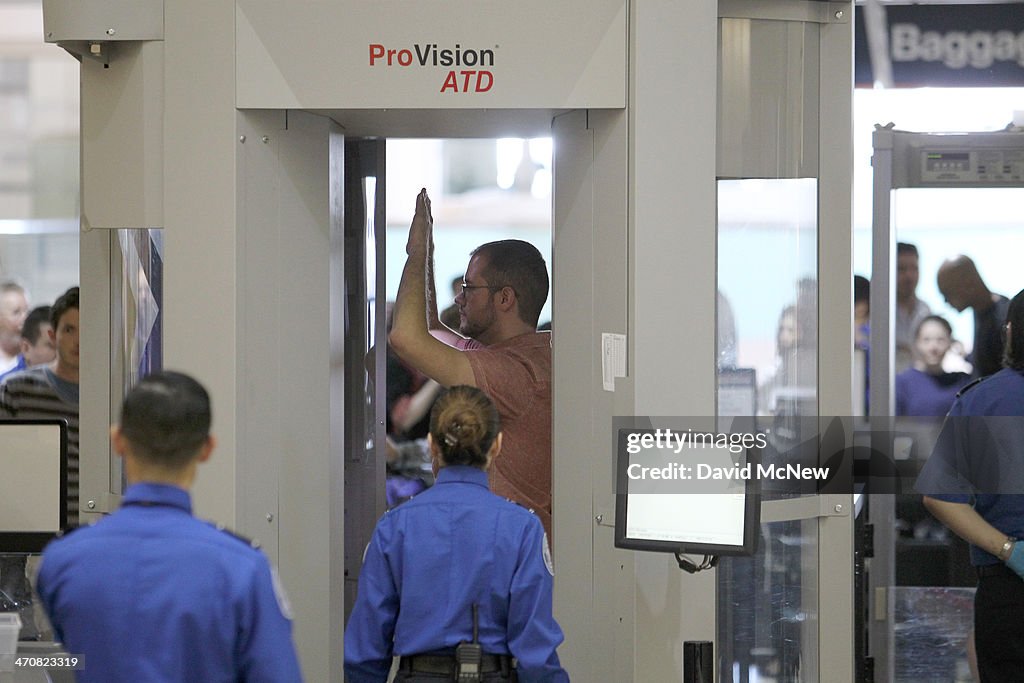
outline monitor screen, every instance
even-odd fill
[[[750,476],[750,468],[757,468],[759,451],[756,445],[735,440],[730,442],[727,434],[700,434],[709,439],[658,443],[654,438],[643,440],[636,437],[646,434],[650,437],[663,430],[638,429],[619,429],[617,458],[615,546],[627,549],[706,555],[749,555],[755,551],[759,532],[760,504],[756,476]]]
[[[0,553],[40,553],[46,543],[67,527],[67,423],[62,420],[43,420],[16,419],[0,421],[0,533]]]

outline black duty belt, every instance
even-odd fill
[[[996,564],[983,565],[975,567],[979,578],[994,577],[1007,577],[1020,578],[1016,572],[1004,564],[1000,563]]]
[[[424,673],[450,675],[454,677],[457,667],[457,661],[454,655],[414,655],[401,657],[399,670],[409,673]],[[508,672],[514,669],[513,658],[508,655],[495,655],[486,653],[482,655],[481,668],[481,673]]]

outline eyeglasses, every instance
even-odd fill
[[[485,288],[491,291],[497,291],[504,288],[507,285],[470,285],[464,282],[461,285],[463,294],[466,294],[469,290]]]

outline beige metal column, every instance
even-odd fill
[[[782,0],[745,1],[721,0],[722,34],[731,49],[723,58],[719,121],[718,173],[723,178],[818,178],[817,301],[818,305],[817,412],[823,429],[834,418],[852,414],[852,76],[852,3],[829,3]],[[809,546],[801,569],[818,580],[804,583],[808,619],[802,631],[805,676],[833,681],[854,680],[853,496],[846,494],[766,503],[762,508],[763,521],[817,519],[816,546]],[[852,445],[852,434],[846,434],[847,445]]]
[[[165,366],[191,372],[209,386],[214,404],[214,428],[220,444],[211,461],[200,471],[195,492],[196,512],[266,542],[271,560],[278,565],[295,610],[295,635],[305,676],[310,680],[340,680],[340,670],[332,673],[330,659],[340,650],[341,626],[331,619],[333,562],[341,562],[340,534],[332,531],[331,494],[337,470],[332,468],[330,448],[329,319],[330,163],[329,120],[284,111],[241,113],[235,109],[235,3],[169,0],[165,2],[164,208],[165,212]]]
[[[819,311],[819,414],[823,416],[848,416],[853,414],[852,317],[852,180],[853,156],[852,126],[853,86],[853,2],[829,4],[834,21],[821,25],[819,136],[819,238],[818,243]],[[823,510],[846,510],[846,515],[819,517],[819,658],[822,674],[835,681],[853,681],[855,672],[853,653],[855,618],[854,610],[853,495],[824,496]],[[847,435],[848,445],[852,445],[852,435]]]
[[[552,281],[554,334],[553,430],[555,614],[567,637],[559,655],[574,681],[633,681],[634,593],[632,553],[613,549],[612,443],[611,422],[614,415],[629,412],[629,381],[619,380],[615,393],[601,390],[601,332],[626,332],[626,232],[627,164],[626,113],[621,111],[575,111],[556,118],[552,130],[555,141]]]
[[[193,0],[168,0],[164,6],[165,34],[164,184],[165,234],[164,332],[165,366],[195,373],[209,388],[215,412],[213,427],[220,441],[216,453],[200,473],[195,490],[196,512],[234,527],[237,521],[236,448],[238,381],[237,371],[236,246],[237,233],[235,147],[238,143],[234,93],[234,4]]]
[[[716,3],[684,3],[661,1],[631,3],[630,94],[630,185],[629,324],[628,359],[633,395],[632,415],[715,415],[716,193],[715,189],[717,21]],[[634,681],[680,681],[684,640],[715,640],[715,571],[685,575],[670,554],[635,553],[635,590]]]

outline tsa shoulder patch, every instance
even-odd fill
[[[505,500],[518,506],[526,510],[532,514],[536,514],[533,508],[530,508],[517,501],[510,498],[505,498]]]
[[[987,376],[975,379],[967,384],[956,393],[956,398],[960,398],[964,393],[973,388],[980,383],[988,378]]]
[[[550,549],[550,546],[546,532],[545,532],[542,539],[542,556],[546,567],[550,575],[554,577],[554,572],[553,561]]]
[[[293,613],[291,605],[277,571],[275,567],[271,567],[272,582],[275,598],[281,612],[289,621],[293,620]]]

